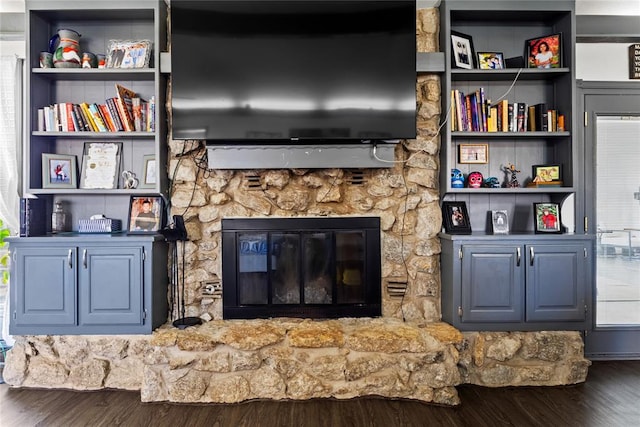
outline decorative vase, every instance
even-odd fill
[[[49,40],[49,49],[53,56],[53,64],[55,68],[81,68],[81,59],[79,45],[80,34],[74,30],[68,29],[58,29],[58,32]]]

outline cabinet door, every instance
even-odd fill
[[[76,265],[77,253],[75,248],[55,247],[38,248],[24,247],[16,251],[17,258],[12,275],[15,292],[12,296],[15,326],[32,325],[68,325],[72,326],[76,324]]]
[[[133,324],[138,325],[143,323],[142,313],[143,273],[142,254],[144,250],[140,247],[80,247],[79,281],[79,325],[114,325]]]
[[[585,321],[585,313],[587,278],[586,247],[581,244],[563,244],[561,245],[527,245],[527,265],[526,280],[527,284],[526,297],[526,321]]]
[[[462,314],[462,322],[522,322],[524,275],[523,270],[520,266],[521,247],[512,245],[495,246],[487,245],[463,245],[462,250],[461,294]]]

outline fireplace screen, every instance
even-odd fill
[[[223,313],[225,318],[306,317],[320,318],[329,317],[380,316],[380,265],[379,218],[299,218],[289,219],[279,218],[275,219],[223,219]]]

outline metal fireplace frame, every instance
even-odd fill
[[[380,217],[317,217],[293,218],[279,217],[277,218],[222,218],[222,245],[223,319],[234,319],[273,318],[279,317],[312,318],[377,317],[381,316],[381,262]],[[351,231],[361,231],[364,235],[364,303],[346,303],[340,304],[335,301],[337,292],[332,293],[333,299],[331,304],[272,304],[271,280],[268,280],[268,304],[239,304],[238,276],[239,272],[238,237],[239,233],[256,232],[269,232],[269,247],[271,240],[271,233],[291,233],[328,232],[332,231],[340,232]],[[335,259],[331,259],[331,265],[335,274]],[[333,289],[336,290],[336,280],[333,278]],[[270,264],[270,255],[266,260]]]

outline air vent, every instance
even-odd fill
[[[201,287],[202,296],[206,297],[215,298],[220,298],[222,294],[222,284],[220,279],[217,278],[215,279],[202,282],[202,289]]]
[[[363,170],[354,170],[350,172],[347,178],[347,180],[348,184],[356,186],[362,186],[367,183],[366,182],[366,178],[365,173]]]
[[[260,179],[260,175],[256,173],[245,173],[244,176],[244,188],[247,190],[253,191],[258,190],[262,190],[261,180]]]
[[[390,297],[401,297],[405,295],[407,288],[407,280],[404,278],[393,278],[386,280],[386,286],[387,292]]]

